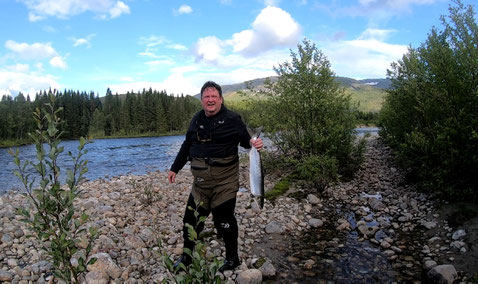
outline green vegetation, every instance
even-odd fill
[[[176,97],[167,95],[166,92],[159,92],[151,90],[144,90],[140,93],[128,93],[124,95],[113,95],[108,89],[105,97],[101,99],[93,93],[89,94],[71,91],[55,92],[55,107],[61,107],[64,111],[59,115],[63,123],[58,126],[63,135],[63,139],[76,139],[80,137],[100,138],[167,135],[173,133],[184,133],[193,114],[200,109],[200,102],[193,97],[183,96]],[[27,134],[34,130],[35,123],[31,116],[34,110],[49,101],[48,97],[53,94],[51,90],[47,92],[40,92],[32,103],[29,97],[25,98],[21,93],[13,99],[8,96],[3,96],[0,102],[0,146],[8,146],[31,143],[31,139]]]
[[[160,250],[163,265],[169,273],[168,278],[163,281],[166,283],[195,283],[199,284],[206,283],[223,283],[223,282],[217,272],[222,264],[216,257],[206,257],[207,249],[206,244],[201,240],[200,240],[198,235],[194,228],[191,224],[187,224],[189,239],[195,243],[193,251],[192,251],[184,247],[184,251],[191,259],[191,263],[187,268],[182,262],[179,266],[175,267],[171,256],[164,251]],[[196,228],[200,223],[204,223],[207,217],[203,216],[199,217],[199,212],[195,209],[189,206],[187,210],[193,210],[196,218]],[[162,247],[162,241],[158,240],[160,249]],[[198,208],[200,204],[196,204],[196,208]]]
[[[386,91],[382,89],[362,84],[354,84],[353,86],[345,89],[345,93],[350,96],[352,103],[356,104],[359,111],[366,113],[378,113],[381,109],[385,99],[386,95]]]
[[[426,41],[418,48],[410,48],[400,61],[393,64],[389,74],[392,81],[392,89],[387,96],[381,117],[382,135],[395,150],[402,165],[408,172],[408,176],[419,184],[420,188],[447,197],[458,199],[477,199],[478,177],[477,172],[478,164],[478,26],[475,13],[472,6],[465,7],[460,1],[455,1],[455,5],[449,8],[450,16],[442,16],[443,30],[432,29]]]
[[[87,161],[81,159],[86,152],[84,148],[86,143],[85,139],[80,138],[77,155],[69,154],[73,161],[73,168],[67,170],[67,190],[62,187],[59,180],[61,170],[58,165],[58,157],[63,151],[63,147],[59,147],[60,139],[62,133],[59,129],[61,122],[59,114],[63,108],[55,108],[55,95],[49,94],[50,102],[45,104],[44,108],[37,108],[34,115],[37,128],[31,137],[35,143],[37,154],[38,164],[28,160],[21,164],[18,148],[15,153],[10,149],[10,153],[14,156],[14,161],[18,169],[15,173],[23,183],[32,208],[19,208],[18,213],[23,217],[22,221],[28,224],[38,240],[42,243],[42,247],[53,264],[55,276],[69,283],[79,283],[81,274],[85,272],[87,265],[95,263],[96,259],[92,258],[88,260],[92,245],[97,235],[97,228],[89,227],[88,233],[86,223],[89,217],[85,213],[79,214],[74,205],[75,200],[82,191],[77,188],[87,170]],[[37,176],[40,180],[38,189],[32,189],[35,179],[31,180],[27,170],[29,166],[33,167]],[[81,247],[81,239],[88,241],[86,247]]]
[[[298,53],[291,52],[291,62],[285,62],[274,69],[279,76],[277,83],[266,83],[264,94],[268,98],[256,106],[249,119],[254,123],[263,123],[268,135],[277,147],[280,153],[287,157],[292,162],[293,168],[297,168],[300,176],[314,183],[318,191],[337,179],[337,175],[350,177],[360,164],[363,147],[363,140],[357,144],[353,133],[356,123],[354,112],[350,98],[335,80],[335,76],[330,68],[330,64],[323,53],[307,40],[298,45]],[[325,161],[317,164],[310,161]],[[322,176],[314,176],[315,173]]]

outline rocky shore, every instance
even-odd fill
[[[364,165],[353,180],[331,187],[320,193],[293,186],[291,194],[280,197],[272,203],[267,200],[262,211],[248,192],[239,191],[236,212],[239,228],[239,238],[241,265],[237,270],[226,272],[222,277],[228,283],[326,283],[330,281],[338,283],[392,283],[433,281],[437,283],[478,282],[478,220],[476,216],[451,225],[446,205],[436,201],[405,184],[401,173],[393,164],[389,149],[382,144],[377,136],[369,137]],[[160,249],[175,258],[182,254],[182,216],[192,180],[189,170],[182,170],[178,176],[175,184],[168,184],[166,172],[155,172],[139,176],[123,176],[86,182],[81,185],[84,191],[76,206],[90,215],[90,225],[99,227],[99,235],[93,250],[98,260],[85,276],[85,283],[157,283],[169,276],[161,262]],[[17,207],[28,206],[23,195],[10,193],[0,197],[0,280],[9,283],[46,283],[52,280],[51,267],[36,240],[27,237],[30,233],[15,212]],[[224,256],[223,242],[217,239],[210,216],[206,222],[206,241],[209,256]],[[247,187],[247,165],[241,165],[241,187]],[[265,187],[270,189],[277,180],[269,175]],[[158,239],[162,240],[162,249],[158,245]]]

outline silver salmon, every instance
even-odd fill
[[[264,179],[262,163],[261,158],[261,154],[256,148],[252,147],[249,153],[249,160],[250,164],[249,166],[250,188],[252,196],[260,197],[260,206],[262,210],[264,203]],[[262,129],[263,128],[259,128],[255,133],[251,134],[252,139],[257,139],[259,136]]]

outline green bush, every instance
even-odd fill
[[[55,96],[51,93],[49,102],[44,109],[36,109],[34,116],[37,126],[36,131],[30,135],[35,143],[38,162],[26,161],[22,164],[19,158],[19,151],[9,150],[14,157],[14,161],[18,169],[15,173],[23,183],[32,208],[19,208],[18,213],[23,217],[22,221],[28,224],[42,245],[54,267],[54,275],[68,283],[72,282],[79,283],[81,274],[85,272],[87,265],[95,263],[96,259],[92,258],[87,262],[92,246],[97,235],[97,228],[90,227],[86,232],[88,215],[78,212],[74,204],[75,200],[82,191],[77,188],[87,170],[87,161],[81,159],[87,151],[83,148],[87,142],[81,137],[77,155],[69,154],[73,161],[73,168],[67,170],[67,178],[66,182],[68,189],[64,189],[60,183],[60,175],[61,169],[58,165],[58,159],[64,148],[59,146],[61,134],[59,130],[60,120],[58,115],[62,108],[55,109]],[[35,179],[31,180],[27,170],[27,166],[32,166],[39,179],[39,188],[34,188]],[[88,242],[86,249],[82,249],[79,245],[84,236]],[[77,263],[72,262],[76,257]]]
[[[297,167],[297,172],[300,178],[313,183],[314,186],[320,191],[324,190],[329,184],[337,182],[339,178],[338,171],[338,163],[336,158],[325,155],[317,156],[314,155],[303,158]]]
[[[265,94],[268,99],[264,101],[253,120],[263,122],[268,135],[283,155],[300,162],[310,163],[309,157],[325,157],[336,160],[336,175],[352,175],[350,164],[353,160],[360,160],[355,157],[361,150],[362,143],[356,144],[354,132],[356,124],[355,111],[350,98],[339,85],[325,55],[306,39],[298,46],[298,53],[291,52],[291,62],[285,62],[274,69],[279,76],[277,82],[266,84]],[[324,166],[319,163],[318,168]]]
[[[216,257],[210,258],[206,256],[207,248],[205,243],[199,239],[198,235],[194,228],[191,224],[187,224],[189,239],[194,241],[195,245],[193,251],[186,248],[183,251],[191,258],[192,262],[187,268],[182,262],[179,266],[175,267],[172,258],[165,251],[161,250],[161,258],[163,262],[163,266],[168,270],[169,274],[167,278],[162,282],[167,283],[195,283],[199,284],[206,283],[216,283],[218,284],[223,282],[217,272],[222,264]],[[206,218],[205,216],[199,217],[198,211],[192,207],[188,207],[188,210],[193,210],[196,218],[196,223],[199,224],[205,222]],[[162,241],[158,239],[159,247],[162,248]],[[200,204],[196,204],[197,209]]]
[[[478,27],[472,6],[465,7],[460,1],[455,1],[455,5],[449,8],[450,15],[442,18],[444,30],[432,29],[426,42],[418,48],[410,48],[400,61],[393,63],[389,75],[392,85],[381,113],[380,123],[382,128],[381,134],[395,150],[402,166],[406,169],[411,180],[416,181],[422,189],[439,194],[446,198],[462,199],[477,198],[476,190],[478,185],[478,99]]]

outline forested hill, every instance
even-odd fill
[[[352,102],[356,103],[360,111],[367,113],[376,113],[380,111],[385,98],[386,92],[390,87],[391,84],[389,79],[368,79],[358,80],[346,77],[336,77],[335,79],[345,90],[346,94],[350,95]],[[248,98],[247,91],[250,87],[254,90],[261,89],[264,85],[266,80],[268,79],[273,82],[277,81],[277,76],[265,78],[260,78],[240,83],[228,85],[222,85],[223,93],[225,100],[229,103],[240,102]],[[196,94],[195,97],[199,99],[201,94]]]
[[[369,86],[376,89],[386,90],[390,88],[390,80],[382,78],[380,79],[369,79],[357,80],[352,78],[346,77],[340,77],[336,77],[336,81],[340,83],[345,88],[357,89],[361,87]],[[223,94],[227,97],[227,96],[239,91],[243,91],[248,89],[250,87],[254,89],[262,87],[267,79],[273,82],[277,81],[277,76],[271,76],[273,77],[259,78],[244,82],[227,85],[222,85]],[[199,93],[194,96],[199,98],[200,94]]]

